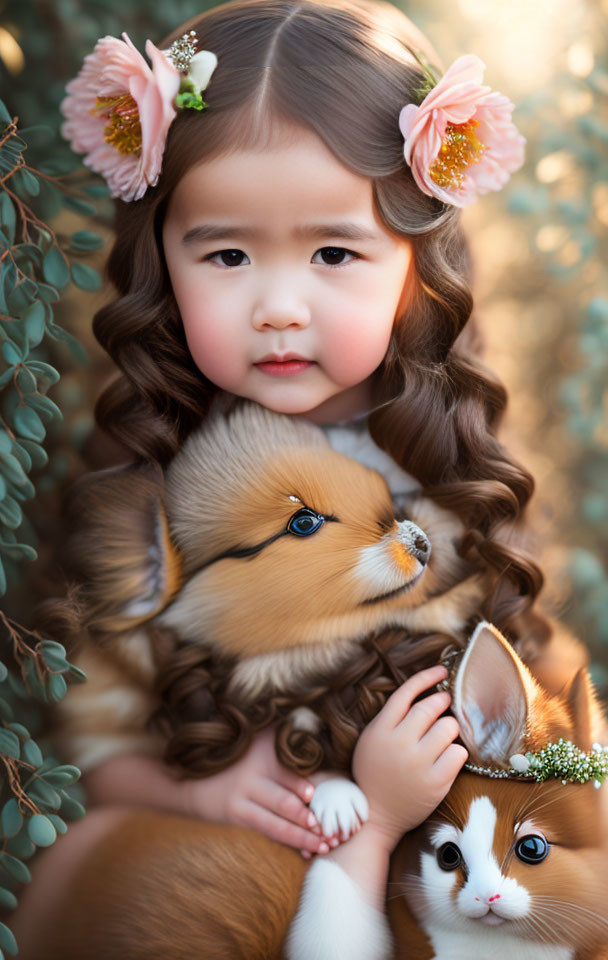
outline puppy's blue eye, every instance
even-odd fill
[[[522,861],[529,864],[535,864],[544,860],[548,854],[549,850],[549,845],[545,838],[537,835],[529,835],[520,839],[515,846],[515,852],[517,857]]]
[[[307,536],[313,534],[321,527],[325,518],[318,515],[308,508],[302,508],[292,515],[287,525],[288,532],[298,536]]]

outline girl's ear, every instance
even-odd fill
[[[494,626],[483,621],[477,627],[471,638],[458,670],[454,685],[452,709],[459,722],[461,737],[474,761],[495,764],[502,759],[508,767],[510,756],[522,752],[528,718],[536,687],[534,680],[511,646]]]
[[[87,626],[94,631],[113,632],[129,629],[151,618],[163,609],[179,587],[181,580],[181,556],[171,540],[163,503],[164,483],[162,471],[157,464],[110,471],[78,485],[70,510],[77,515],[76,531],[68,549],[69,560],[75,575],[85,588]]]

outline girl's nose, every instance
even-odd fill
[[[284,288],[280,290],[270,291],[255,305],[252,316],[252,322],[255,329],[260,330],[273,328],[282,329],[290,327],[305,328],[310,324],[311,317],[309,307],[295,295],[293,290]]]

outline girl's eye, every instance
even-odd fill
[[[313,257],[313,262],[319,262],[329,266],[339,266],[353,259],[358,259],[357,254],[344,248],[336,247],[323,247],[316,251]],[[317,257],[321,257],[320,261],[316,259]]]
[[[445,871],[451,871],[456,869],[462,864],[463,860],[460,849],[454,842],[447,842],[437,849],[437,862],[441,869]]]
[[[227,249],[209,255],[204,259],[226,267],[237,267],[250,262],[247,256],[242,250],[234,249]]]
[[[323,525],[324,518],[318,515],[309,509],[303,508],[292,515],[288,522],[287,527],[288,532],[298,536],[307,536],[313,534]]]
[[[520,839],[515,846],[515,852],[517,857],[525,863],[532,864],[536,864],[543,861],[547,857],[549,850],[549,845],[547,841],[544,837],[536,835],[529,835]]]

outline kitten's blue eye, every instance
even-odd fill
[[[457,869],[463,862],[462,854],[459,847],[454,842],[447,842],[437,849],[437,862],[441,869],[445,871],[451,871]]]
[[[318,515],[308,508],[302,508],[292,515],[287,525],[288,532],[298,536],[307,536],[316,532],[322,525],[325,518]]]
[[[515,850],[516,856],[525,863],[531,864],[535,864],[544,860],[548,854],[549,850],[549,845],[545,838],[537,835],[529,835],[522,838],[516,843]]]

